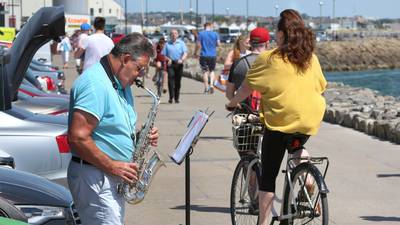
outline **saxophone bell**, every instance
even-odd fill
[[[126,184],[128,183],[123,183],[119,190],[120,193],[122,193],[126,201],[131,204],[137,204],[141,202],[144,198],[153,179],[154,175],[158,170],[162,166],[166,166],[160,155],[154,151],[152,155],[149,158],[146,164],[140,180],[139,179],[135,185]]]

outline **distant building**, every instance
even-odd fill
[[[101,16],[106,17],[107,23],[115,23],[115,24],[124,19],[124,9],[114,0],[0,0],[0,26],[11,27],[15,27],[16,29],[20,29],[21,25],[27,21],[36,11],[43,7],[56,6],[64,6],[66,15],[73,15],[88,16],[92,19],[97,16]]]

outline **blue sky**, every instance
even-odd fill
[[[362,15],[369,18],[400,18],[400,0],[335,0],[336,4],[335,11],[335,16],[343,16]],[[312,16],[319,16],[320,10],[319,0],[248,0],[249,4],[249,15],[266,16],[275,16],[275,5],[279,6],[279,11],[288,8],[296,9],[302,13],[306,13]],[[190,1],[192,2],[192,7],[195,13],[196,4],[196,0],[147,0],[148,2],[148,11],[180,11],[180,2],[183,1],[183,10],[188,13],[190,6]],[[226,14],[226,8],[229,8],[229,13],[237,15],[246,15],[246,0],[214,0],[216,14]],[[199,4],[199,13],[212,13],[212,0],[198,0]],[[333,10],[333,0],[323,0],[322,11],[323,16],[332,16]],[[141,1],[146,2],[146,0],[128,0],[128,12],[137,12],[141,10]],[[124,7],[125,0],[116,0],[120,2],[123,7]]]

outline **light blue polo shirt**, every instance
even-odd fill
[[[162,54],[166,56],[172,60],[176,61],[182,58],[183,54],[187,52],[187,48],[185,43],[180,39],[178,39],[174,42],[171,41],[171,40],[167,42],[162,51]]]
[[[92,133],[92,137],[97,147],[111,158],[115,160],[128,162],[131,159],[134,146],[133,142],[131,138],[131,134],[135,134],[135,128],[137,119],[137,115],[134,109],[134,102],[131,87],[127,87],[124,91],[116,78],[118,85],[118,93],[113,87],[105,71],[100,63],[96,63],[81,74],[75,81],[71,90],[70,97],[70,108],[68,125],[71,123],[73,112],[76,108],[91,114],[98,119],[99,123]],[[73,153],[75,154],[72,148]]]

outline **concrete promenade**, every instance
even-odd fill
[[[126,220],[126,225],[174,225],[185,224],[185,193],[184,184],[185,172],[184,163],[179,166],[170,161],[169,156],[186,129],[187,124],[196,110],[209,108],[215,112],[204,130],[191,158],[191,224],[198,225],[220,225],[231,224],[229,204],[230,188],[233,171],[239,158],[232,145],[231,123],[224,108],[225,98],[223,94],[217,91],[212,95],[202,95],[203,87],[201,83],[183,77],[180,104],[167,104],[168,96],[163,96],[155,124],[160,129],[159,151],[166,161],[167,167],[161,168],[153,181],[149,192],[144,201],[137,206],[127,205]],[[330,191],[328,197],[330,212],[330,224],[351,225],[380,224],[400,224],[400,194],[399,190],[400,182],[400,146],[386,141],[382,141],[351,129],[329,124],[323,123],[318,135],[310,139],[306,146],[313,156],[327,156],[330,160],[330,166],[326,181]],[[143,91],[134,88],[137,109],[139,113],[140,122],[144,121],[150,106],[151,99],[147,97]],[[76,76],[73,69],[66,70],[68,88]],[[277,182],[278,197],[276,207],[278,207],[281,194],[282,176]],[[149,79],[147,84],[154,89]]]

